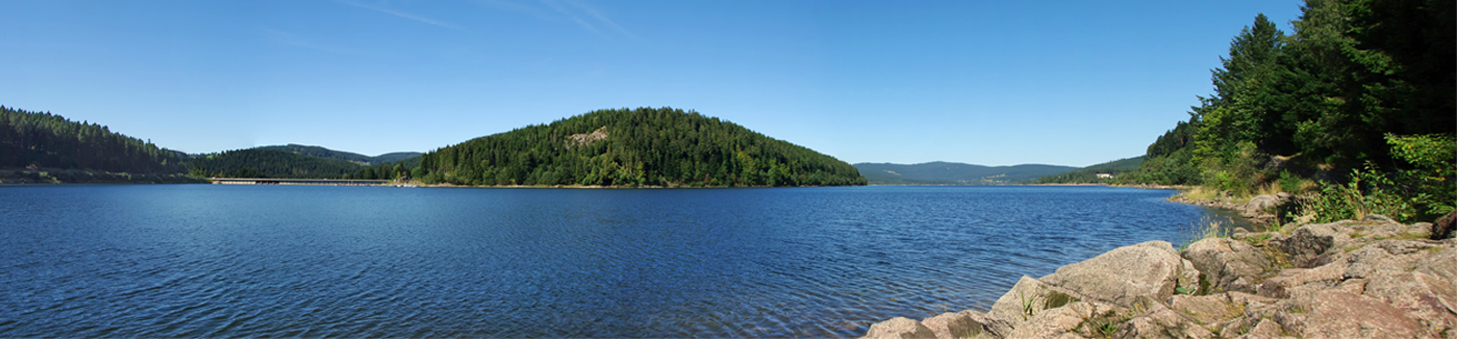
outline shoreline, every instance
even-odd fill
[[[1038,278],[1024,276],[988,309],[951,312],[920,320],[898,317],[872,324],[863,338],[1262,338],[1291,337],[1452,337],[1457,334],[1457,251],[1457,239],[1432,240],[1433,223],[1402,224],[1374,214],[1363,219],[1304,225],[1288,233],[1236,231],[1227,237],[1208,237],[1179,250],[1166,241],[1151,241],[1117,248],[1089,259],[1058,268],[1054,273]]]

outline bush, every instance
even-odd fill
[[[1453,204],[1457,199],[1457,183],[1453,176],[1457,161],[1457,144],[1450,135],[1397,136],[1388,134],[1385,138],[1392,147],[1391,152],[1394,157],[1406,163],[1411,168],[1389,172],[1381,172],[1374,163],[1367,162],[1363,169],[1354,169],[1347,184],[1324,184],[1321,192],[1304,203],[1300,209],[1305,213],[1312,214],[1316,222],[1326,222],[1348,219],[1360,219],[1370,214],[1381,214],[1402,222],[1429,221],[1454,210]]]

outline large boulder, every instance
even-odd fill
[[[1065,289],[1092,300],[1107,302],[1126,307],[1132,305],[1137,298],[1144,297],[1165,301],[1180,287],[1189,291],[1197,291],[1199,273],[1189,261],[1180,257],[1171,244],[1164,241],[1150,241],[1143,243],[1118,248],[1084,261],[1061,267],[1053,273],[1038,280],[1048,285]]]
[[[1014,329],[1036,316],[1044,310],[1058,308],[1070,303],[1080,301],[1072,292],[1045,284],[1037,279],[1026,276],[1022,276],[1018,282],[995,302],[985,317],[984,328],[998,337],[1008,337]]]
[[[1423,239],[1418,241],[1406,240],[1389,240],[1373,243],[1349,254],[1350,265],[1345,276],[1352,278],[1364,278],[1366,282],[1361,291],[1366,296],[1378,299],[1416,319],[1434,332],[1457,327],[1457,316],[1451,306],[1455,298],[1453,281],[1443,275],[1457,268],[1457,249]]]
[[[1279,246],[1287,254],[1292,265],[1303,268],[1317,267],[1330,262],[1343,253],[1359,248],[1369,242],[1387,239],[1405,239],[1425,237],[1431,229],[1430,225],[1423,223],[1405,225],[1394,222],[1383,216],[1371,215],[1361,221],[1341,221],[1332,223],[1305,225],[1295,230],[1290,237],[1281,240]]]
[[[1193,243],[1182,253],[1202,275],[1203,279],[1214,292],[1230,291],[1255,292],[1258,283],[1273,267],[1273,262],[1265,252],[1244,242],[1225,238],[1208,238]]]
[[[879,323],[873,324],[862,339],[937,339],[933,331],[918,321],[903,317],[897,317]]]
[[[1337,290],[1324,290],[1307,296],[1294,297],[1283,308],[1273,313],[1273,318],[1285,328],[1304,338],[1407,338],[1432,336],[1424,331],[1421,324],[1405,315],[1402,311],[1376,299]]]
[[[1455,210],[1440,218],[1433,224],[1430,239],[1435,240],[1451,239],[1454,234],[1453,230],[1457,223],[1457,210]]]
[[[1254,217],[1263,215],[1267,215],[1276,208],[1286,203],[1290,200],[1290,195],[1286,194],[1280,195],[1259,195],[1252,198],[1248,202],[1234,206],[1236,210],[1243,216],[1248,217]]]
[[[1431,288],[1438,300],[1450,313],[1457,314],[1457,247],[1447,245],[1447,247],[1418,262],[1414,272],[1423,274],[1420,278]],[[1457,244],[1448,239],[1448,245]],[[1447,283],[1442,284],[1443,280]]]
[[[986,321],[986,315],[980,312],[970,310],[966,310],[961,312],[953,313],[948,312],[941,315],[923,320],[921,323],[932,331],[938,339],[976,338],[981,336],[985,331],[983,325]]]

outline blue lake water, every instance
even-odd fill
[[[1038,277],[1116,247],[1151,240],[1182,241],[1203,217],[1220,217],[1208,209],[1162,201],[1174,191],[1097,187],[877,187],[631,190],[411,188],[372,187],[174,185],[0,186],[0,337],[340,337],[852,337],[862,335],[871,323],[897,316],[920,318],[946,311],[987,308],[1022,275]]]

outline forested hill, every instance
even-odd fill
[[[1095,183],[1109,183],[1129,172],[1136,171],[1145,160],[1147,156],[1139,156],[1092,165],[1064,173],[1037,178],[1027,182],[1034,184],[1059,184],[1076,183],[1080,184]]]
[[[353,176],[366,166],[343,160],[323,158],[272,149],[253,148],[194,156],[189,162],[190,174],[196,176],[247,178],[342,178]]]
[[[27,168],[77,170],[87,170],[144,174],[179,174],[186,171],[183,165],[185,154],[159,147],[149,142],[110,131],[108,127],[93,123],[72,121],[56,114],[20,110],[15,108],[0,106],[0,168]]]
[[[546,125],[535,125],[471,140],[427,153],[421,157],[421,167],[412,173],[424,182],[478,185],[533,185],[676,186],[761,186],[862,185],[866,183],[854,166],[807,148],[765,136],[733,123],[686,110],[666,108],[600,110],[556,121]]]
[[[931,162],[918,164],[862,163],[854,164],[868,180],[870,184],[886,184],[895,185],[899,184],[920,185],[993,185],[1015,183],[1074,170],[1077,167],[1031,164],[1008,166],[987,166],[946,162]]]
[[[324,147],[293,144],[285,145],[263,146],[254,148],[259,149],[283,151],[313,157],[346,161],[369,165],[376,165],[386,163],[396,162],[417,157],[424,153],[416,152],[398,152],[388,153],[373,157],[355,153],[329,149]]]

